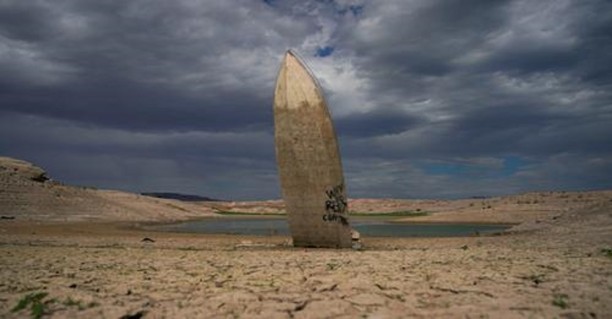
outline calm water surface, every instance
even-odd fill
[[[511,226],[505,225],[473,224],[416,224],[394,223],[388,221],[352,219],[351,224],[362,236],[377,237],[457,237],[500,232]],[[162,226],[162,229],[167,230],[183,232],[215,234],[265,235],[290,235],[286,219],[267,218],[263,219],[247,218],[221,218],[217,219],[202,220]]]

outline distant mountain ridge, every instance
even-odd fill
[[[141,195],[158,198],[179,200],[187,202],[204,201],[223,201],[223,200],[206,197],[197,195],[185,194],[169,192],[144,192],[146,193],[141,193]]]

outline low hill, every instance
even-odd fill
[[[354,217],[361,217],[383,215],[399,220],[414,222],[503,223],[518,224],[518,223],[550,220],[569,211],[587,211],[593,208],[608,206],[612,203],[612,191],[608,190],[600,191],[574,192],[557,191],[553,192],[532,192],[520,194],[486,198],[475,198],[454,200],[420,199],[349,199],[348,204],[350,214]],[[267,201],[235,201],[216,202],[210,204],[217,212],[225,214],[272,215],[280,215],[286,213],[283,200],[269,200]]]
[[[0,217],[36,220],[62,220],[66,221],[83,220],[122,221],[163,221],[182,220],[222,214],[282,215],[286,213],[283,200],[253,201],[211,201],[210,198],[172,193],[149,193],[145,195],[109,190],[97,190],[92,188],[68,186],[52,180],[43,169],[25,161],[0,156]],[[568,212],[578,212],[593,211],[601,207],[610,207],[612,203],[612,190],[582,192],[533,192],[499,197],[460,199],[461,200],[349,199],[349,209],[352,216],[386,215],[412,222],[473,222],[496,223],[538,223],[554,220]]]
[[[119,191],[107,190],[100,190],[83,187],[68,186],[52,180],[43,169],[25,161],[6,157],[0,157],[0,215],[6,219],[47,220],[70,221],[82,220],[135,221],[158,221],[181,220],[215,215],[210,207],[174,200],[157,198]]]
[[[453,200],[437,200],[433,199],[421,200],[373,199],[357,199],[348,201],[350,210],[361,214],[370,214],[400,212],[423,212],[403,219],[412,222],[475,222],[498,223],[521,223],[529,221],[540,221],[554,218],[569,211],[586,211],[598,207],[609,206],[612,202],[612,191],[607,190],[599,191],[570,192],[562,191],[551,191],[531,192],[519,194],[486,198],[476,198]]]

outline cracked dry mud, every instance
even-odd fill
[[[364,251],[291,248],[286,237],[255,237],[152,232],[144,223],[182,221],[187,219],[219,216],[214,212],[282,213],[285,209],[280,201],[248,202],[207,202],[189,203],[154,198],[115,191],[105,191],[68,186],[45,179],[43,170],[27,162],[0,156],[0,318],[240,318],[407,318],[612,318],[612,191],[574,192],[538,192],[491,198],[447,201],[429,200],[359,199],[350,201],[351,211],[371,214],[405,211],[429,212],[404,220],[414,222],[477,222],[521,224],[502,236],[454,238],[363,238]]]
[[[609,318],[612,313],[612,260],[604,250],[610,243],[608,227],[592,228],[590,232],[574,232],[572,239],[562,232],[539,231],[492,237],[409,239],[368,239],[365,251],[302,249],[287,247],[284,237],[248,237],[177,234],[125,229],[111,224],[49,224],[31,225],[5,222],[0,240],[0,313],[7,318],[21,318],[30,314],[29,308],[15,312],[10,311],[29,292],[46,292],[43,316],[55,318],[140,318],[218,317],[223,318],[287,318],[358,317],[389,318],[422,317],[500,318],[525,317]],[[144,237],[154,238],[156,242],[141,242]]]

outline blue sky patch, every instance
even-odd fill
[[[519,172],[520,168],[527,164],[525,160],[518,156],[508,156],[504,158],[504,166],[501,172],[502,176],[509,176],[514,175],[518,170]]]
[[[325,57],[330,56],[333,52],[334,51],[334,47],[330,46],[325,46],[323,47],[319,47],[316,52],[315,56],[320,57]]]
[[[473,175],[496,177],[509,177],[513,175],[528,163],[524,159],[518,156],[511,155],[503,157],[503,167],[496,168],[478,165],[476,162],[472,164],[468,163],[442,162],[436,162],[424,164],[422,167],[425,173],[432,175],[446,175],[455,176],[468,174]]]
[[[364,9],[364,6],[362,5],[351,5],[338,10],[337,9],[337,14],[343,16],[350,12],[354,16],[358,16],[362,14]]]
[[[434,175],[458,175],[466,172],[467,168],[466,165],[455,163],[431,163],[425,164],[422,168],[427,174]]]
[[[354,14],[352,15],[357,16],[359,15],[363,12],[364,6],[356,5],[351,5],[350,7],[349,5],[349,10]]]

